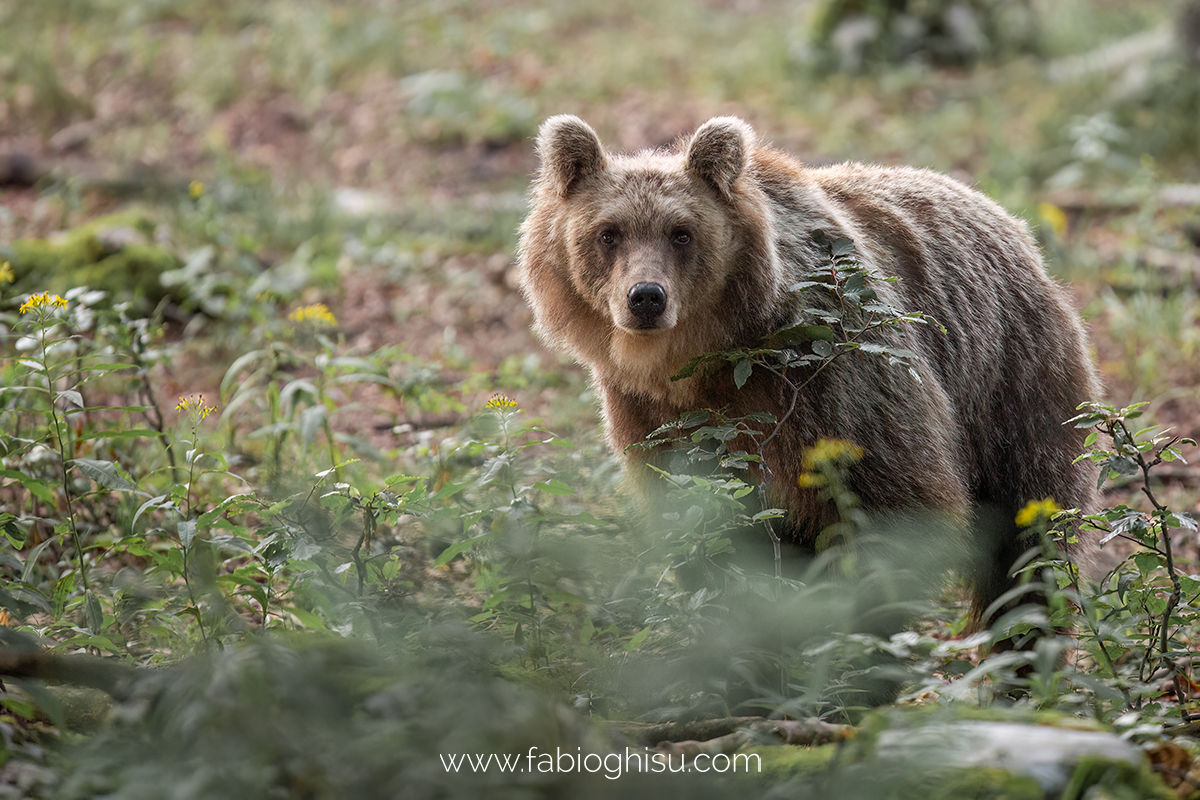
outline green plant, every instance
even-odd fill
[[[135,452],[143,443],[159,441],[162,414],[155,406],[113,405],[94,399],[131,386],[144,387],[144,378],[128,371],[145,361],[120,361],[122,354],[146,354],[144,336],[123,326],[122,313],[104,307],[104,293],[77,289],[63,297],[47,292],[28,296],[20,309],[24,334],[11,343],[18,356],[6,362],[1,413],[5,419],[3,476],[11,482],[6,488],[14,513],[3,514],[5,532],[11,547],[30,550],[23,559],[14,559],[7,565],[19,575],[7,597],[21,617],[40,611],[50,615],[49,631],[76,631],[65,643],[117,652],[121,649],[114,639],[111,599],[92,571],[96,560],[104,554],[107,530],[138,494],[134,479],[120,461],[122,454]],[[127,423],[143,415],[159,421],[159,431]],[[149,451],[150,463],[161,450],[155,443]]]
[[[564,535],[583,536],[604,524],[589,512],[560,509],[552,501],[569,498],[576,490],[562,479],[566,476],[538,456],[548,448],[574,448],[572,444],[536,424],[520,423],[521,412],[513,399],[497,394],[488,401],[478,424],[487,439],[469,439],[460,446],[481,460],[463,500],[470,504],[462,519],[467,538],[443,550],[433,564],[444,565],[468,551],[474,553],[475,588],[483,594],[481,609],[469,619],[483,629],[504,630],[505,636],[524,651],[530,663],[546,667],[572,650],[571,641],[588,642],[596,631],[587,611],[592,602],[582,593],[590,582],[581,571],[583,549],[564,540]]]
[[[1026,650],[995,653],[967,670],[953,684],[945,685],[937,674],[946,667],[937,658],[946,656],[945,648],[934,648],[932,662],[921,669],[929,675],[914,692],[932,691],[956,701],[1018,690],[1039,707],[1060,709],[1134,727],[1142,723],[1163,724],[1173,712],[1190,721],[1187,665],[1191,641],[1200,626],[1193,603],[1200,594],[1200,582],[1179,568],[1174,531],[1196,532],[1197,523],[1189,514],[1170,510],[1155,493],[1153,471],[1160,464],[1183,459],[1179,447],[1195,443],[1186,438],[1169,436],[1152,427],[1134,431],[1130,423],[1142,415],[1143,403],[1120,409],[1094,402],[1080,407],[1080,413],[1067,424],[1096,429],[1087,437],[1088,451],[1080,456],[1101,464],[1100,482],[1138,480],[1138,491],[1150,505],[1147,511],[1122,503],[1085,517],[1077,510],[1059,510],[1050,499],[1029,504],[1018,521],[1042,532],[1042,546],[1028,553],[1022,572],[1028,580],[996,604],[1008,603],[1028,592],[1040,598],[1037,604],[1019,605],[999,618],[980,639],[1005,640],[1017,632],[1029,638]],[[1076,564],[1064,557],[1055,542],[1061,538],[1098,535],[1101,545],[1120,539],[1134,546],[1128,555],[1095,586],[1086,585]],[[1175,709],[1161,702],[1163,681],[1171,683]]]
[[[772,476],[767,470],[761,454],[794,413],[799,396],[812,381],[838,359],[854,353],[885,359],[891,367],[912,371],[916,353],[899,346],[911,326],[931,322],[924,313],[900,310],[882,300],[873,285],[879,278],[858,260],[853,242],[846,238],[832,239],[821,229],[811,235],[824,252],[825,260],[788,289],[797,296],[801,320],[771,334],[760,346],[702,355],[691,360],[673,379],[687,378],[700,369],[724,363],[733,364],[732,377],[736,386],[742,388],[756,368],[771,372],[784,386],[791,405],[779,420],[761,414],[725,421],[724,425],[696,427],[708,417],[694,415],[665,424],[648,436],[644,447],[653,448],[670,441],[676,428],[698,428],[690,437],[693,442],[715,440],[720,467],[746,470],[752,463],[763,473],[757,484],[764,509],[768,509]],[[777,565],[781,557],[780,541],[771,522],[783,515],[778,509],[762,511],[756,519],[764,523],[775,548]],[[751,439],[756,453],[741,450],[730,453],[726,443],[743,441]],[[695,462],[708,457],[700,447],[689,451],[688,459]],[[886,284],[900,280],[895,277],[882,279]],[[832,474],[819,480],[832,480]]]
[[[246,440],[265,439],[271,481],[282,474],[285,449],[293,436],[299,449],[298,455],[312,466],[310,452],[321,433],[325,465],[333,468],[340,480],[344,458],[339,445],[349,438],[334,433],[330,419],[346,401],[343,388],[359,382],[372,382],[386,387],[390,382],[383,359],[364,359],[341,354],[334,338],[337,321],[326,305],[319,303],[294,308],[282,327],[273,322],[266,327],[266,340],[262,346],[243,353],[227,369],[221,384],[222,401],[225,407],[221,421],[227,428],[230,440],[235,438],[248,404],[255,405],[264,418],[263,424],[247,433]],[[362,442],[359,449],[368,448]]]
[[[1134,552],[1112,571],[1088,610],[1092,643],[1104,667],[1115,672],[1112,677],[1146,687],[1157,670],[1163,670],[1171,681],[1179,714],[1186,720],[1190,718],[1185,662],[1191,651],[1188,643],[1200,625],[1193,602],[1200,593],[1200,581],[1178,568],[1173,529],[1196,533],[1198,524],[1190,514],[1169,509],[1156,494],[1151,472],[1160,464],[1183,460],[1179,446],[1197,444],[1190,438],[1168,435],[1155,426],[1133,431],[1131,422],[1141,416],[1145,402],[1121,409],[1091,402],[1071,421],[1079,427],[1096,429],[1088,438],[1089,451],[1081,456],[1101,464],[1101,480],[1140,479],[1139,491],[1149,504],[1148,511],[1121,504],[1085,519],[1103,534],[1101,544],[1120,538],[1135,545]],[[1109,637],[1108,632],[1124,627],[1133,629],[1132,637]],[[1142,708],[1144,695],[1135,693],[1132,706]]]

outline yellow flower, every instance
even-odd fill
[[[829,485],[825,470],[831,467],[836,470],[845,469],[862,458],[864,454],[863,448],[849,441],[838,439],[821,439],[805,451],[802,458],[802,471],[796,481],[801,488],[820,488]]]
[[[1066,238],[1068,227],[1068,219],[1066,213],[1060,208],[1052,204],[1042,202],[1038,207],[1040,219],[1053,230],[1057,238],[1061,240]]]
[[[207,418],[215,409],[215,407],[208,405],[203,395],[199,394],[190,399],[181,396],[175,408],[181,412],[187,412],[194,409],[200,420]]]
[[[337,325],[337,321],[335,317],[325,304],[318,303],[300,307],[291,312],[288,316],[289,320],[297,322],[310,322],[321,325],[326,325],[333,327]]]
[[[802,488],[820,488],[826,485],[826,481],[823,476],[809,472],[804,472],[799,475],[797,479],[798,486]]]
[[[847,466],[861,459],[864,453],[861,447],[845,440],[837,439],[821,439],[805,451],[802,461],[802,469],[806,472],[810,472],[821,464],[831,462],[839,466]]]
[[[0,283],[10,283],[15,281],[15,275],[12,269],[10,262],[6,261],[0,263]]]
[[[513,409],[517,408],[517,403],[510,398],[502,394],[496,394],[486,403],[485,408],[499,411]]]
[[[193,199],[197,199],[204,195],[206,186],[201,181],[193,180],[189,185],[189,194]]]
[[[1062,510],[1051,496],[1041,500],[1030,501],[1018,513],[1015,518],[1015,522],[1018,527],[1028,527],[1041,520],[1048,520],[1054,514]]]
[[[65,308],[67,304],[65,300],[56,294],[51,294],[49,291],[38,294],[32,295],[20,306],[20,313],[24,314],[30,311],[40,311],[45,308]]]

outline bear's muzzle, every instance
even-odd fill
[[[637,328],[657,328],[667,305],[667,297],[665,289],[659,283],[642,282],[634,285],[630,290],[627,296],[627,305]]]

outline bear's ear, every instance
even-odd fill
[[[536,146],[541,162],[541,180],[550,184],[559,196],[566,197],[579,180],[601,171],[606,167],[607,159],[598,136],[587,123],[573,115],[559,115],[547,119],[540,127]]]
[[[710,120],[700,127],[693,136],[687,148],[686,165],[688,170],[710,184],[726,197],[730,195],[735,182],[747,166],[749,155],[755,144],[756,137],[751,127],[744,121],[735,117],[719,117]]]

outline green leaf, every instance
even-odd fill
[[[1107,463],[1107,467],[1111,470],[1113,474],[1120,476],[1130,476],[1138,474],[1139,468],[1135,460],[1129,457],[1121,456],[1113,456]]]
[[[434,567],[441,566],[447,563],[459,555],[470,551],[475,545],[486,541],[494,536],[496,532],[492,531],[457,543],[452,544],[440,553],[433,563]]]
[[[19,386],[0,386],[0,396],[7,392],[13,392],[28,391],[44,393],[48,393],[46,387],[38,386],[17,385]],[[34,368],[40,371],[40,365],[33,364]],[[20,364],[27,365],[27,362],[21,360]]]
[[[156,509],[169,508],[175,507],[174,502],[167,499],[167,495],[158,495],[147,500],[141,504],[135,513],[130,524],[130,528],[135,528],[138,520],[144,512],[152,508]]]
[[[385,561],[380,570],[381,577],[386,581],[393,581],[399,573],[402,566],[400,559],[395,556],[391,556]]]
[[[16,715],[26,720],[33,721],[36,719],[36,713],[37,707],[34,703],[18,700],[15,696],[8,694],[7,696],[0,698],[0,708],[4,708]]]
[[[149,496],[145,493],[138,491],[135,486],[118,473],[116,464],[112,461],[83,458],[76,458],[71,461],[82,473],[102,486],[111,490],[129,492]]]
[[[7,513],[0,513],[0,533],[9,543],[13,550],[23,550],[30,535],[35,529],[31,527],[23,531],[16,523],[18,517]]]
[[[72,637],[61,643],[63,647],[86,647],[98,649],[107,652],[115,654],[120,654],[123,650],[117,646],[109,636],[81,634]]]
[[[222,399],[228,398],[227,391],[230,385],[237,383],[239,389],[248,385],[248,382],[240,382],[241,374],[249,369],[254,362],[260,359],[270,360],[271,356],[271,351],[267,349],[258,349],[246,353],[235,360],[226,371],[220,386],[220,392]]]
[[[75,573],[72,571],[66,573],[60,577],[55,586],[53,595],[54,615],[56,620],[61,618],[66,606],[67,601],[74,590],[75,584]]]
[[[246,554],[254,554],[254,547],[238,536],[224,535],[220,535],[211,537],[211,543],[216,547],[223,548]],[[256,565],[254,569],[259,569]]]
[[[870,342],[863,342],[860,346],[861,351],[868,353],[886,355],[897,358],[909,359],[910,360],[919,358],[916,353],[906,349],[897,347]]]
[[[95,411],[120,412],[125,413],[140,414],[148,412],[151,408],[150,406],[141,405],[123,406],[101,405],[90,405],[89,409]]]
[[[201,526],[208,527],[213,525],[227,513],[240,513],[250,509],[259,509],[259,504],[253,496],[244,494],[235,494],[227,497],[218,503],[211,509],[199,516],[198,522]],[[289,498],[281,503],[285,505],[293,498]]]
[[[333,474],[347,466],[358,462],[360,459],[351,459],[338,463],[327,469],[314,473],[314,477],[323,479],[329,475]]]
[[[0,588],[0,607],[6,608],[18,617],[26,617],[39,611],[48,612],[52,609],[40,595],[26,590],[21,593],[39,602],[35,603],[28,602],[16,596],[3,588]]]
[[[287,608],[287,612],[296,618],[305,627],[317,630],[326,630],[326,626],[323,620],[315,614],[309,611],[295,607]]]
[[[743,387],[750,376],[753,368],[753,362],[749,359],[742,359],[735,367],[733,376],[735,384],[740,390]]]
[[[682,368],[675,374],[670,377],[673,382],[691,377],[695,372],[699,364],[704,360],[703,356],[693,358]]]
[[[305,408],[299,415],[300,437],[305,444],[311,444],[314,440],[316,435],[324,426],[327,416],[327,409],[322,405],[313,405]]]
[[[457,494],[463,490],[465,485],[451,482],[447,482],[435,493],[429,499],[433,501],[447,499]]]
[[[260,608],[269,608],[269,599],[266,586],[251,578],[238,578],[234,581],[241,589],[243,594],[248,596],[259,604]]]
[[[1161,565],[1161,561],[1158,555],[1154,553],[1144,552],[1134,553],[1132,557],[1134,563],[1143,577],[1148,577],[1157,573]]]
[[[555,436],[538,442],[543,445],[549,445],[557,447],[570,448],[574,448],[576,447],[572,441],[567,439]]]
[[[396,484],[407,483],[414,483],[420,481],[420,477],[406,475],[404,474],[397,474],[387,477],[384,481],[384,485],[389,488],[393,488]]]
[[[56,393],[56,400],[64,400],[80,409],[84,408],[84,402],[80,392],[73,390],[65,390]]]
[[[567,484],[557,479],[552,479],[545,482],[538,482],[533,485],[538,489],[550,495],[560,496],[573,494],[575,490]]]
[[[812,325],[798,324],[783,328],[770,335],[765,342],[766,346],[773,349],[779,349],[817,340],[822,340],[830,342],[834,341],[835,337],[834,331],[829,327],[824,325]]]
[[[54,491],[48,483],[39,480],[22,472],[6,469],[0,469],[0,478],[7,478],[18,482],[42,502],[53,507],[55,503]]]
[[[125,369],[133,369],[137,368],[133,364],[116,362],[104,362],[100,363],[89,363],[87,367],[89,372],[93,374],[98,373],[105,373]]]
[[[57,542],[57,537],[46,537],[41,543],[34,547],[25,560],[25,567],[21,579],[21,583],[30,584],[31,576],[37,566],[44,551]]]
[[[197,526],[197,522],[194,518],[189,520],[183,520],[177,523],[177,532],[181,545],[185,548],[190,548],[195,536]]]
[[[316,402],[319,395],[316,385],[310,380],[299,378],[291,381],[282,387],[279,393],[280,406],[294,410],[303,399],[308,398],[312,402]]]
[[[631,637],[629,641],[624,644],[623,649],[628,652],[636,650],[644,643],[650,632],[651,626],[647,625]]]
[[[839,237],[833,241],[830,247],[831,254],[836,257],[845,256],[854,253],[855,247],[853,240],[845,237]]]
[[[183,560],[181,552],[177,547],[164,550],[155,550],[152,555],[155,566],[177,576],[183,574]]]
[[[855,272],[849,276],[845,282],[845,286],[844,291],[847,296],[857,298],[867,292],[866,284],[867,278],[866,274],[862,272]]]
[[[163,434],[152,429],[129,429],[127,430],[103,430],[86,433],[77,437],[77,441],[94,440],[125,440],[143,438],[161,438]]]
[[[88,627],[93,634],[99,633],[103,628],[103,612],[98,599],[89,588],[85,593],[85,615],[88,623]]]

